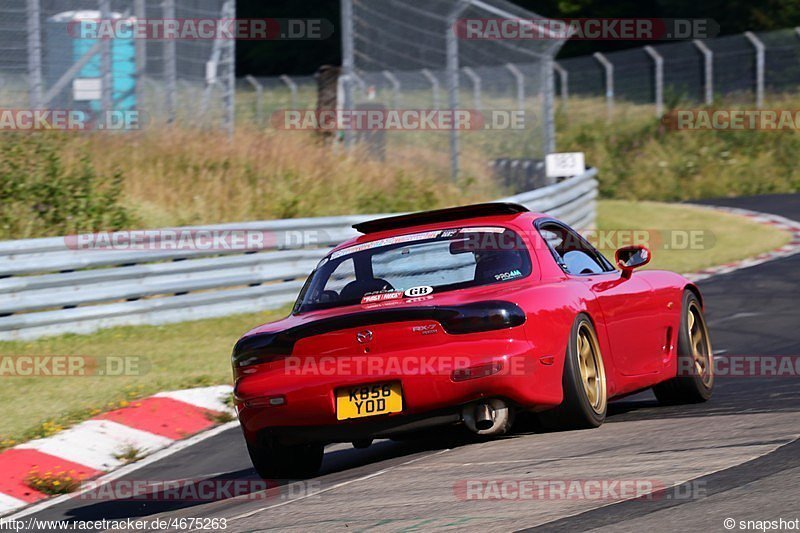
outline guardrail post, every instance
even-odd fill
[[[566,107],[567,102],[568,98],[568,86],[569,74],[567,70],[560,65],[555,61],[553,61],[553,69],[558,73],[560,85],[560,99],[562,100],[562,104]]]
[[[42,66],[41,31],[40,18],[41,14],[39,0],[27,0],[26,6],[27,28],[27,64],[28,72],[29,104],[31,108],[39,108],[42,104],[43,87]]]
[[[280,80],[289,88],[290,92],[290,109],[296,109],[297,103],[298,86],[289,76],[284,74],[280,76]]]
[[[655,97],[656,115],[660,117],[663,113],[663,57],[651,46],[645,46],[644,51],[653,59],[655,68],[654,82],[655,86]]]
[[[508,62],[505,66],[511,73],[514,77],[516,82],[517,109],[524,112],[525,106],[525,97],[524,76],[518,67]]]
[[[263,95],[264,93],[263,86],[256,78],[251,75],[249,75],[244,79],[253,86],[256,92],[256,119],[259,125],[263,123]]]
[[[705,101],[705,105],[711,105],[713,102],[713,53],[703,41],[699,40],[694,40],[693,43],[698,50],[704,55],[704,79]]]
[[[431,84],[432,88],[433,104],[433,108],[437,110],[440,108],[439,99],[440,87],[440,83],[438,79],[429,69],[422,69],[421,72]]]
[[[476,111],[481,109],[481,103],[482,81],[480,77],[471,67],[465,67],[461,70],[463,70],[464,74],[469,78],[472,84],[473,90],[473,105]]]
[[[614,99],[614,68],[612,63],[601,52],[597,52],[592,55],[600,64],[604,68],[605,74],[605,93],[608,117],[609,121],[613,118]]]
[[[750,41],[754,48],[756,53],[756,108],[762,108],[763,106],[765,74],[765,46],[761,40],[752,32],[748,31],[743,34]]]
[[[401,85],[398,79],[392,72],[386,70],[382,73],[392,85],[392,100],[391,104],[394,109],[399,109],[400,99]]]

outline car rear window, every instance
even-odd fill
[[[447,291],[516,280],[529,276],[532,268],[529,254],[520,237],[510,229],[492,226],[459,228],[403,235],[351,246],[337,251],[322,260],[305,285],[295,307],[297,313],[339,306],[374,303],[396,299],[409,298]]]

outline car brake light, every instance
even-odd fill
[[[487,301],[463,305],[446,309],[440,321],[446,332],[452,334],[464,334],[503,329],[522,325],[526,319],[525,313],[514,303],[503,301]]]
[[[281,360],[291,355],[292,350],[292,346],[283,342],[278,334],[261,334],[243,338],[239,340],[233,350],[232,358],[232,362],[234,369]]]

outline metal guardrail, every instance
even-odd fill
[[[210,250],[108,251],[71,249],[65,236],[0,242],[0,340],[21,340],[66,333],[85,333],[120,325],[163,324],[278,308],[294,300],[308,274],[330,247],[358,234],[350,227],[355,223],[382,215],[326,217],[226,224],[198,227],[174,228],[181,230],[243,230],[264,232],[272,237],[269,250],[253,252]],[[503,199],[525,205],[533,211],[545,212],[579,229],[591,228],[594,224],[597,192],[596,169],[590,169],[585,173],[557,184]]]

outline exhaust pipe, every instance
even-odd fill
[[[493,411],[487,403],[480,403],[475,409],[475,425],[478,431],[483,431],[491,429],[494,424],[494,420]]]
[[[471,404],[464,407],[462,411],[462,421],[469,430],[479,435],[486,436],[495,436],[505,434],[511,427],[513,420],[513,414],[511,409],[503,400],[497,399],[489,399],[476,404]]]

